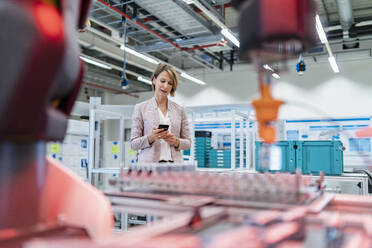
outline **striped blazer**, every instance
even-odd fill
[[[159,162],[161,145],[159,140],[154,141],[152,144],[149,144],[147,135],[151,133],[154,127],[158,127],[159,123],[159,118],[158,109],[155,97],[152,98],[136,105],[135,106],[132,118],[131,139],[130,138],[132,150],[140,150],[138,157],[138,163],[154,163]],[[191,143],[188,120],[187,118],[186,111],[183,107],[168,99],[168,115],[171,123],[170,128],[172,132],[180,141],[178,149],[171,145],[171,154],[173,162],[181,163],[183,162],[181,150],[186,150],[190,149]]]

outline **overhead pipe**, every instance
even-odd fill
[[[113,93],[124,94],[135,98],[139,98],[139,96],[137,95],[132,94],[127,92],[115,89],[107,87],[97,84],[87,82],[83,82],[83,84],[88,86],[101,89],[113,92]]]
[[[351,0],[337,0],[338,10],[340,21],[341,26],[343,31],[343,35],[344,39],[348,39],[349,37],[349,31],[351,27],[354,23],[353,11],[352,6]]]
[[[134,23],[140,26],[151,33],[163,40],[169,43],[173,46],[180,50],[182,50],[182,47],[179,46],[175,43],[165,37],[154,31],[142,23],[137,20],[133,20],[130,16],[114,7],[108,3],[107,3],[103,0],[96,0],[112,10],[129,20]]]
[[[153,30],[137,20],[135,20],[125,13],[114,7],[108,3],[103,0],[96,0],[127,19],[143,28],[161,39],[170,44],[181,51],[187,51],[201,49],[208,47],[221,46],[221,44],[220,43],[216,43],[202,46],[192,47],[193,48],[182,47],[175,43],[158,33]]]
[[[227,43],[225,40],[224,42],[220,42],[212,44],[197,46],[196,46],[189,48],[185,48],[186,51],[198,50],[211,47],[220,46],[222,47],[226,45]]]
[[[224,4],[223,7],[223,16],[225,16],[225,12],[226,8],[228,8],[232,7],[232,4],[230,3],[226,3],[228,4]],[[199,14],[205,19],[208,20],[203,14],[202,16],[202,11],[199,9],[195,9],[194,11]],[[215,6],[216,9],[218,10],[222,7],[219,5]],[[208,10],[210,9],[208,8],[207,8]]]

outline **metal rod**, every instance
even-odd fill
[[[135,94],[128,93],[124,91],[119,90],[111,88],[96,84],[88,82],[83,82],[83,84],[96,88],[104,89],[115,93],[123,94],[134,97],[135,98],[139,98],[139,96],[137,95],[133,95]]]
[[[231,169],[235,169],[236,165],[235,164],[235,147],[236,129],[236,118],[235,120],[236,114],[236,110],[232,110],[232,114],[231,129]]]
[[[249,129],[249,120],[247,119],[245,119],[246,126],[245,127],[245,134],[246,138],[245,140],[246,156],[246,168],[247,170],[250,169],[251,165],[250,147],[251,149],[250,145],[249,140],[250,142]]]
[[[195,160],[195,144],[194,146],[195,142],[195,112],[193,111],[191,111],[191,120],[190,127],[191,125],[190,132],[191,132],[190,136],[192,140],[192,146],[191,144],[190,155],[193,163]]]
[[[116,20],[118,21],[114,21],[107,23],[106,24],[106,25],[110,25],[124,22],[121,20]]]
[[[240,126],[239,130],[240,134],[240,150],[239,148],[240,155],[239,153],[240,157],[240,169],[244,168],[243,167],[244,159],[244,142],[243,144],[244,134],[243,132],[244,128],[244,121],[246,120],[242,119],[240,121]]]
[[[119,145],[120,149],[119,154],[119,160],[120,172],[122,171],[124,163],[123,158],[124,160],[123,152],[124,152],[123,148],[124,138],[124,131],[125,127],[124,118],[123,116],[120,117],[119,132]]]
[[[217,43],[209,44],[200,46],[196,46],[189,48],[185,48],[186,51],[197,50],[203,49],[206,48],[220,46],[225,46],[220,44],[222,43],[219,42]]]
[[[118,3],[111,6],[117,7],[115,6],[120,6],[128,4],[134,2],[134,0],[130,0],[128,1],[124,1],[126,2]]]
[[[100,154],[100,141],[101,125],[99,115],[96,115],[95,123],[94,142],[95,146],[94,153],[94,164],[95,168],[100,168],[100,164],[99,160]],[[98,187],[98,175],[95,174],[94,177],[94,186]],[[97,114],[97,110],[95,113]]]
[[[90,106],[89,117],[89,136],[88,155],[88,182],[92,184],[92,171],[94,167],[94,143],[95,115],[95,108],[94,110],[92,106]]]
[[[115,15],[109,14],[101,16],[100,16],[95,19],[103,19],[107,17],[113,16]]]

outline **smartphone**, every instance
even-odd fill
[[[165,124],[159,124],[158,129],[163,129],[164,131],[169,129],[169,125]]]

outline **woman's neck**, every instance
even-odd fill
[[[167,105],[167,99],[168,101],[167,97],[165,97],[155,96],[155,99],[157,103],[158,107],[163,108],[165,107],[166,109]]]

